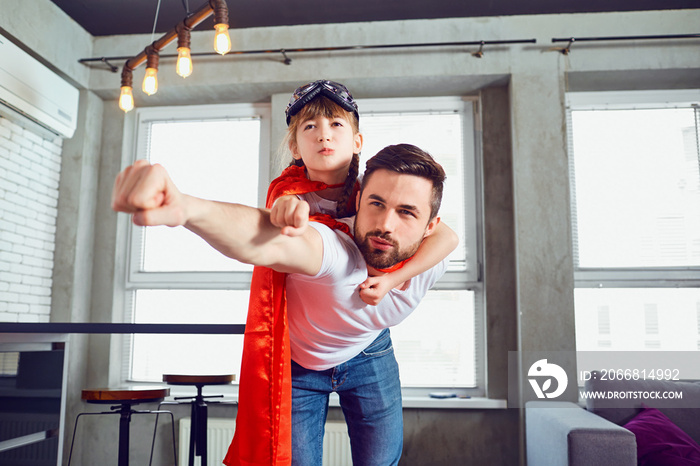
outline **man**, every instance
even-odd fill
[[[140,160],[117,176],[113,195],[113,209],[133,214],[133,223],[144,226],[155,225],[184,226],[200,236],[225,255],[243,262],[265,266],[287,274],[287,294],[292,364],[292,462],[303,466],[321,464],[323,431],[330,392],[338,392],[350,434],[354,464],[398,465],[403,443],[403,430],[400,383],[388,328],[399,323],[413,311],[427,291],[445,271],[447,261],[395,288],[376,306],[367,305],[360,299],[357,288],[369,275],[385,274],[387,269],[411,258],[424,238],[432,234],[439,221],[438,215],[445,172],[429,155],[416,147],[404,144],[385,148],[368,162],[357,204],[357,213],[352,229],[353,237],[313,221],[296,236],[282,235],[266,210],[239,205],[204,200],[181,194],[161,167]]]

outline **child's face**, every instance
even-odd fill
[[[360,152],[362,145],[362,135],[354,133],[351,123],[343,117],[337,117],[327,118],[323,116],[317,116],[300,123],[296,131],[296,143],[292,148],[292,154],[295,159],[302,158],[310,179],[316,181],[321,181],[331,184],[341,183],[345,181],[353,155]]]

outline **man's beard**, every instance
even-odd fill
[[[402,250],[397,242],[391,238],[391,235],[383,233],[379,230],[366,233],[361,239],[355,226],[354,236],[354,240],[367,264],[376,269],[386,269],[413,256],[420,246],[420,241]],[[392,244],[393,248],[386,250],[377,249],[371,246],[369,239],[371,237],[376,237]]]

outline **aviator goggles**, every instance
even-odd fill
[[[318,96],[324,96],[330,99],[344,109],[355,114],[359,121],[358,106],[347,88],[343,85],[334,81],[324,80],[318,80],[300,87],[295,90],[289,102],[285,111],[287,125],[289,125],[291,117],[295,115],[308,103]]]

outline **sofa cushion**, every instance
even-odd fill
[[[682,398],[678,399],[656,400],[633,398],[624,400],[616,399],[604,399],[586,398],[586,409],[618,425],[622,425],[634,417],[641,411],[643,403],[658,409],[693,439],[700,444],[700,409],[694,407],[700,406],[700,383],[677,381],[649,380],[602,380],[601,373],[595,370],[593,377],[585,383],[585,390],[590,393],[597,391],[605,392],[609,391],[624,392],[630,391],[643,392],[662,392],[667,391],[682,392]]]
[[[658,410],[644,406],[640,413],[623,426],[635,434],[637,443],[637,451],[638,465],[643,466],[688,466],[700,464],[700,446],[682,430],[674,424],[662,413]]]

